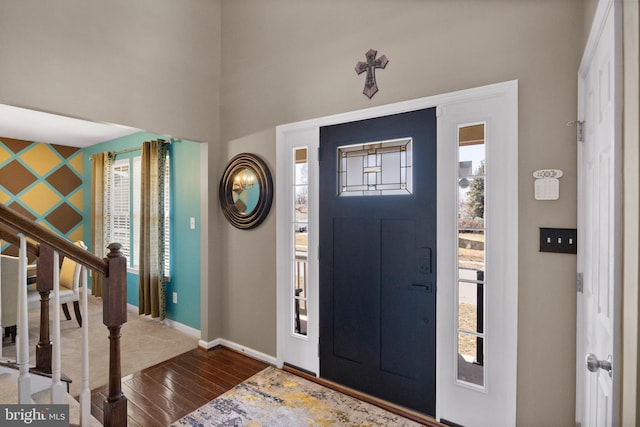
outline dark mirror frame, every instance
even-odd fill
[[[242,153],[233,157],[229,162],[224,172],[220,182],[219,191],[219,199],[222,210],[228,221],[235,227],[239,229],[251,229],[256,227],[262,223],[268,215],[272,203],[273,195],[273,184],[271,174],[268,167],[264,161],[256,155],[248,153]],[[251,212],[247,213],[241,212],[235,205],[233,198],[233,189],[234,177],[239,173],[247,169],[251,170],[258,181],[254,185],[259,185],[259,198],[256,206]]]

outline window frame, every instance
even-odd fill
[[[109,227],[111,227],[111,233],[115,241],[114,226],[114,219],[115,215],[113,205],[117,197],[115,185],[115,177],[116,169],[121,165],[128,165],[128,180],[129,212],[128,219],[129,225],[127,251],[128,249],[127,273],[139,274],[139,251],[140,243],[139,238],[141,199],[141,182],[142,162],[141,149],[123,153],[117,153],[114,159],[111,172],[110,170],[112,183],[111,196],[111,211]],[[164,221],[165,225],[164,248],[164,271],[165,281],[170,281],[171,245],[171,205],[170,170],[170,154],[168,150],[165,167],[165,182]]]

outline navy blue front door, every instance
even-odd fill
[[[320,272],[320,373],[322,377],[409,408],[431,415],[435,413],[435,396],[436,218],[436,123],[435,108],[428,109],[320,128]],[[413,186],[411,195],[367,195],[344,197],[338,195],[337,150],[342,146],[392,140],[400,138],[411,138]]]

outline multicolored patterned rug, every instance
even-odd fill
[[[245,426],[256,427],[261,426],[286,427],[303,426],[419,426],[419,424],[369,404],[350,397],[276,368],[269,367],[239,385],[179,420],[171,426]]]

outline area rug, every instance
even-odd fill
[[[420,426],[416,423],[370,404],[363,402],[276,368],[269,367],[229,391],[177,421],[171,426],[247,426],[251,427],[266,426],[280,427],[311,426]]]

